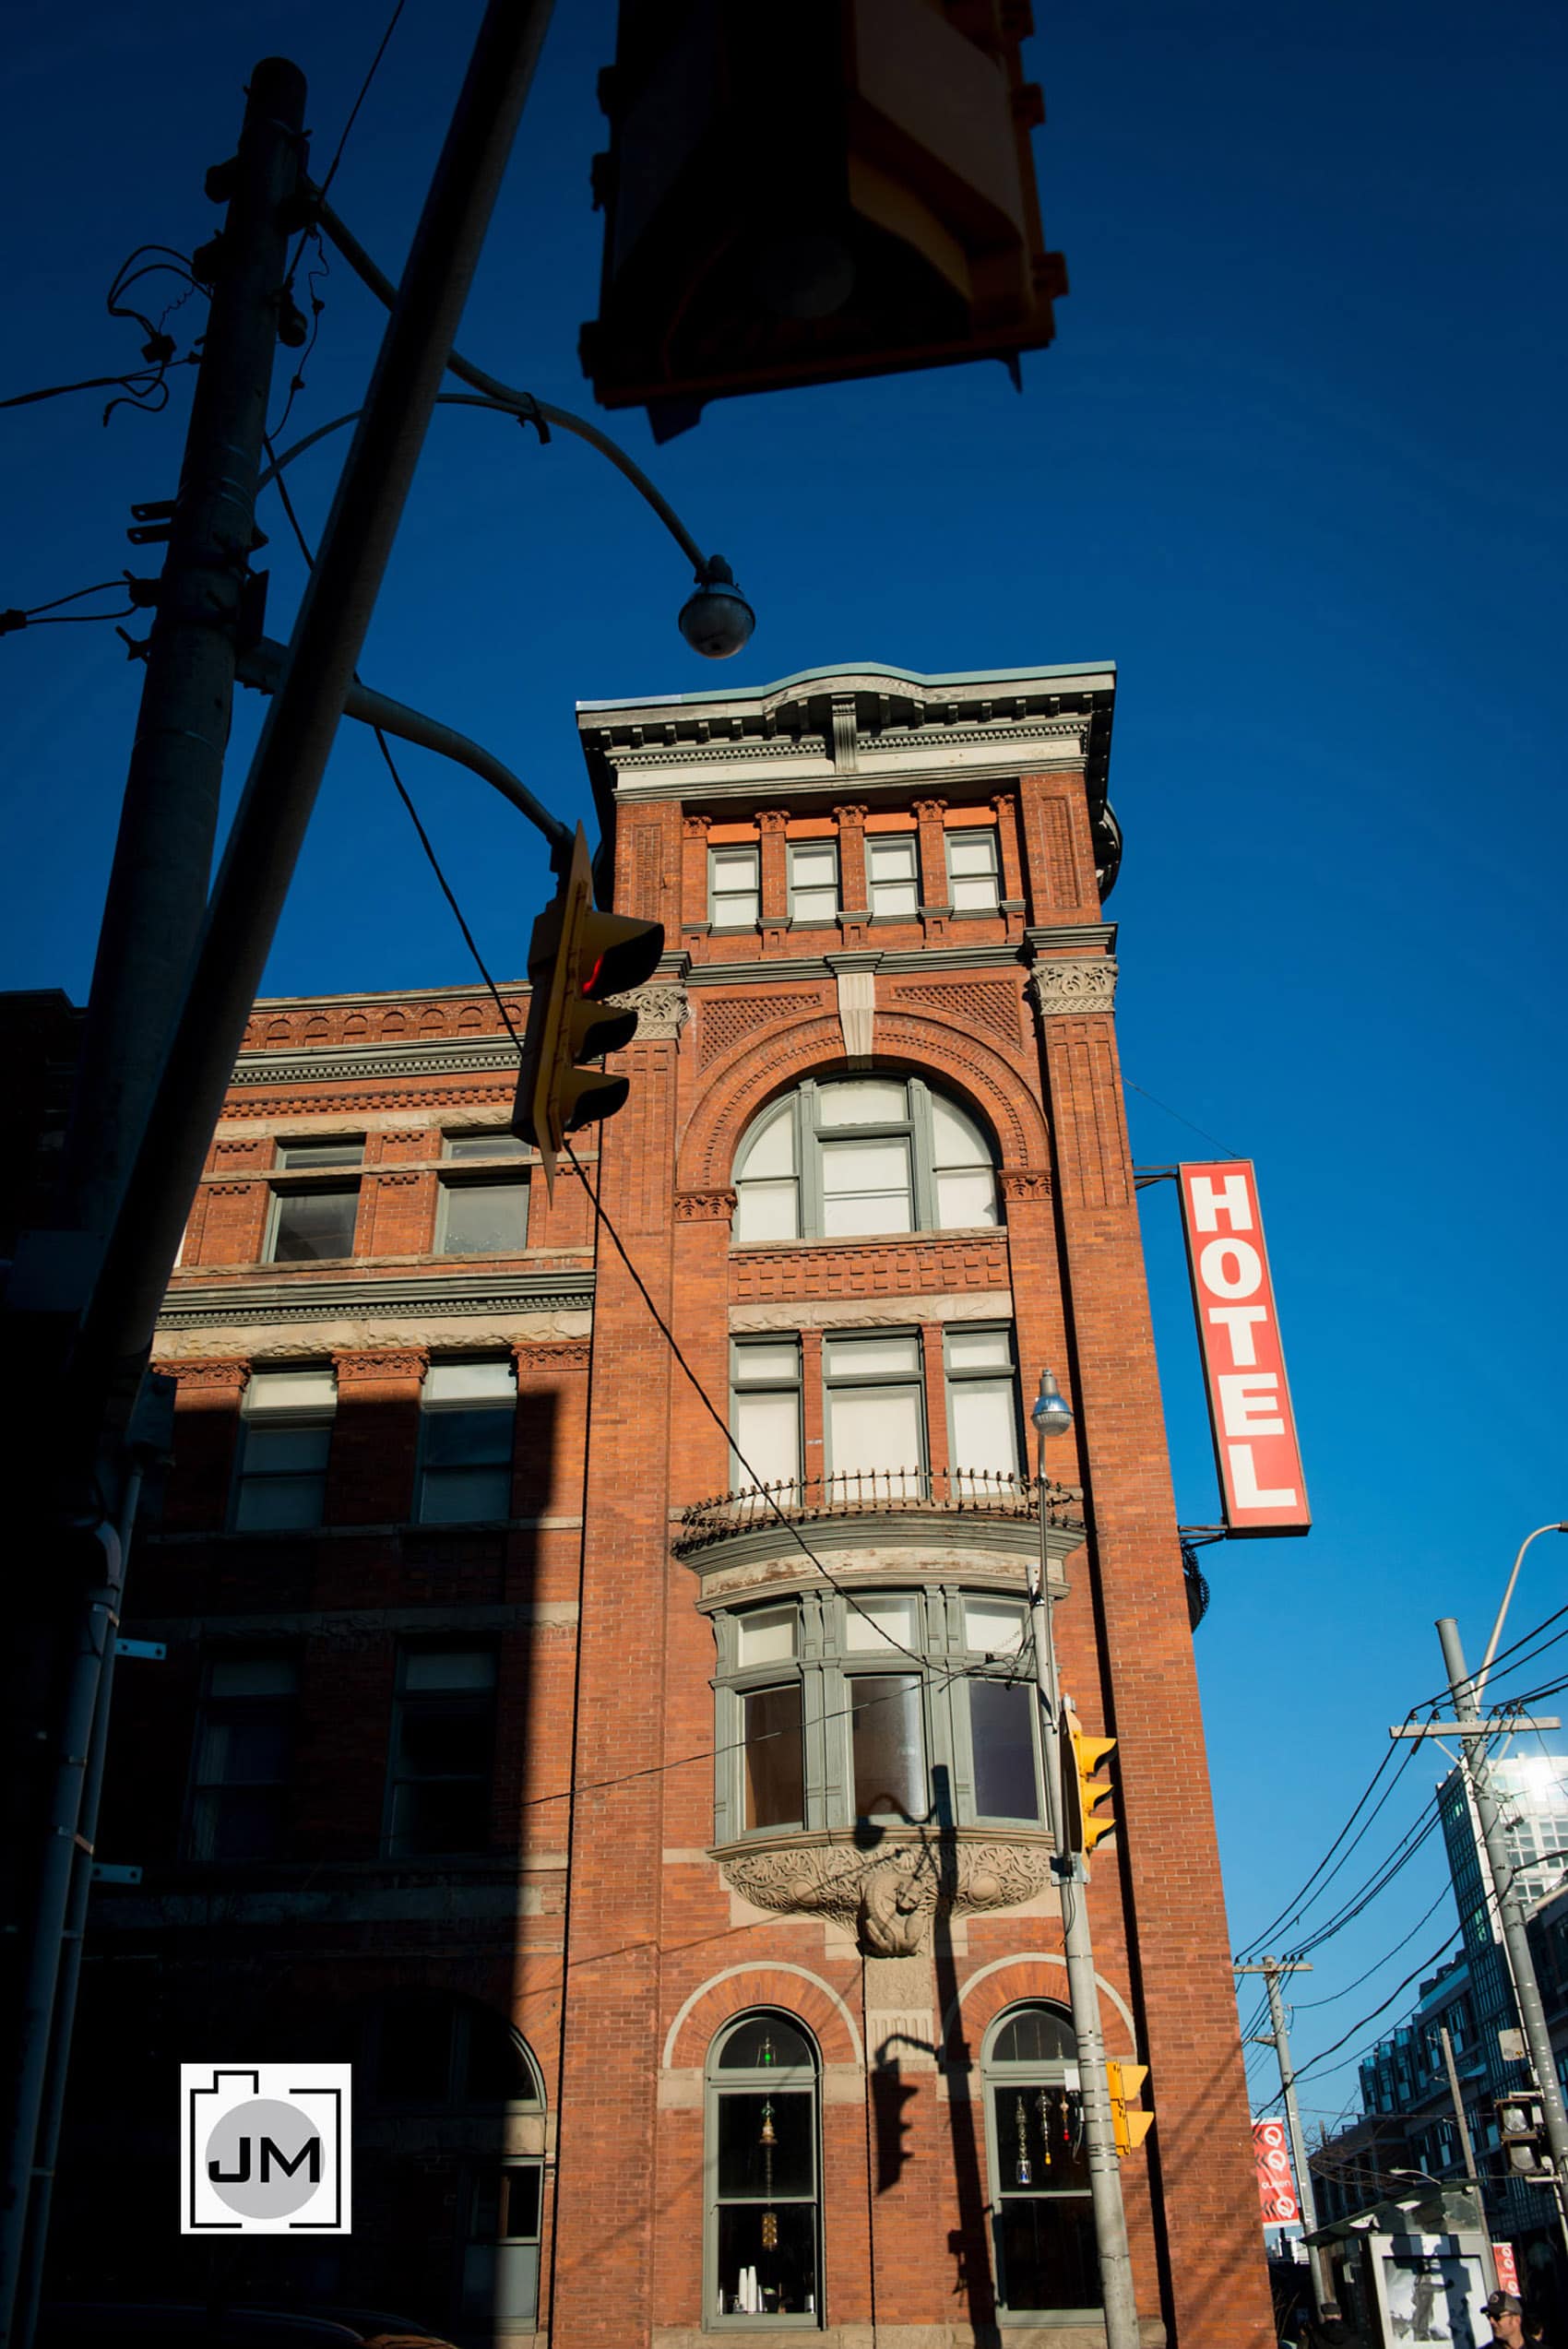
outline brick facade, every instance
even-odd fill
[[[291,2270],[270,2241],[188,2246],[148,2262],[169,2151],[162,2120],[89,2095],[73,2116],[61,2208],[81,2215],[108,2130],[142,2149],[149,2205],[96,2237],[94,2287],[222,2289],[396,2307],[464,2341],[546,2332],[563,2349],[824,2330],[851,2349],[1094,2342],[1103,2331],[1087,2307],[1051,2317],[998,2302],[989,2034],[1018,2008],[1064,2000],[1061,1925],[1039,1822],[986,1823],[933,1769],[902,1877],[897,1827],[847,1824],[831,1718],[805,1766],[823,1826],[719,1838],[715,1788],[739,1787],[723,1644],[772,1594],[807,1628],[877,1591],[915,1594],[931,1638],[922,1683],[933,1757],[980,1667],[937,1667],[968,1593],[1021,1598],[1037,1533],[1027,1485],[977,1501],[950,1432],[952,1332],[1009,1330],[1026,1394],[1049,1361],[1078,1415],[1051,1549],[1061,1668],[1087,1726],[1119,1738],[1120,1829],[1088,1891],[1109,2052],[1147,2063],[1156,2129],[1123,2168],[1145,2340],[1183,2349],[1259,2349],[1272,2338],[1211,1809],[1116,1058],[1111,930],[1101,913],[1117,847],[1103,783],[1114,676],[1103,669],[940,681],[845,670],[754,693],[584,707],[579,719],[621,910],[666,924],[655,1012],[625,1056],[631,1100],[547,1193],[535,1174],[523,1247],[442,1253],[442,1187],[454,1177],[513,1184],[529,1171],[502,1156],[513,1087],[510,1043],[493,1002],[462,991],[258,1004],[167,1304],[160,1358],[180,1379],[179,1458],[160,1526],[137,1545],[128,1619],[171,1647],[160,1679],[125,1678],[104,1845],[145,1865],[140,1887],[100,1895],[83,2029],[119,2032],[147,2073],[202,2053],[344,2055],[361,2066],[356,2235]],[[738,1240],[737,1153],[754,1121],[800,1088],[859,1075],[909,1082],[914,1154],[926,1097],[956,1104],[992,1151],[995,1216],[958,1227]],[[814,2050],[819,2164],[814,2303],[781,2315],[721,2308],[710,2205],[717,2053],[737,2017],[783,2018]],[[919,1506],[853,1505],[824,1382],[837,1340],[915,1335],[909,1394],[925,1431]],[[727,1412],[732,1343],[773,1340],[798,1361],[801,1511],[736,1518],[727,1436],[692,1384]],[[254,1746],[286,1824],[248,1853],[203,1851],[201,1820],[242,1813],[220,1751],[225,1658],[284,1657],[288,1719]],[[310,1501],[262,1491],[269,1372],[333,1373]],[[508,1467],[474,1433],[468,1516],[448,1515],[453,1396],[469,1364],[516,1391]],[[357,1188],[345,1254],[267,1263],[279,1195]],[[502,2166],[540,2181],[538,2230],[500,2241],[479,2185]],[[754,848],[754,920],[715,928],[709,856]],[[432,1795],[419,1704],[488,1726]],[[439,2011],[448,2064],[410,2097],[385,2049]],[[837,912],[793,919],[792,848],[837,849]],[[507,2083],[478,2063],[487,2017],[505,2017],[532,2062]],[[961,889],[949,841],[992,841],[994,886]],[[482,1777],[461,1852],[398,1821],[455,1815]],[[904,896],[876,879],[878,841],[914,843]],[[295,1167],[283,1152],[338,1140],[357,1164]],[[66,2222],[58,2284],[81,2292]],[[591,1188],[636,1272],[595,1228]],[[450,1668],[471,1693],[421,1698]]]

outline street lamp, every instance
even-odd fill
[[[1479,1706],[1483,1694],[1485,1683],[1496,1654],[1500,1636],[1525,1555],[1531,1543],[1541,1535],[1549,1532],[1568,1533],[1568,1522],[1544,1524],[1526,1536],[1517,1553],[1474,1689],[1475,1697]]]
[[[1048,1544],[1049,1490],[1044,1464],[1047,1442],[1071,1435],[1074,1415],[1050,1368],[1045,1368],[1030,1415],[1037,1435],[1037,1490],[1039,1534],[1038,1569],[1029,1594],[1036,1683],[1042,1721],[1046,1781],[1055,1875],[1062,1906],[1064,1958],[1076,2047],[1085,2141],[1106,2328],[1106,2349],[1138,2349],[1139,2331],[1086,1898],[1084,1861],[1068,1846],[1063,1773],[1074,1765],[1063,1734],[1065,1723],[1054,1646]]]

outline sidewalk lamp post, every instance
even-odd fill
[[[1037,1484],[1039,1534],[1038,1568],[1029,1594],[1036,1682],[1042,1719],[1050,1823],[1063,1924],[1063,1945],[1077,2059],[1093,2217],[1105,2319],[1107,2349],[1138,2349],[1139,2332],[1100,2020],[1086,1892],[1087,1867],[1070,1845],[1064,1785],[1063,1714],[1052,1628],[1053,1597],[1049,1585],[1047,1444],[1071,1435],[1075,1418],[1051,1371],[1045,1368],[1030,1415],[1037,1437]]]

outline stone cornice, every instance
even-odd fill
[[[324,1046],[319,1050],[303,1049],[243,1054],[230,1081],[233,1089],[270,1089],[316,1084],[442,1075],[515,1074],[518,1063],[517,1047],[506,1038],[489,1037],[479,1039],[410,1039],[405,1043]]]
[[[743,985],[751,989],[777,982],[823,981],[836,976],[837,967],[845,962],[845,954],[835,948],[825,955],[795,957],[770,955],[743,961],[694,963],[686,982],[690,988]],[[988,945],[922,948],[846,950],[855,954],[854,967],[874,968],[883,976],[961,970],[1022,965],[1026,958],[1017,949],[1003,941]]]
[[[231,1286],[194,1283],[170,1290],[157,1323],[160,1332],[315,1322],[341,1317],[394,1316],[422,1320],[510,1311],[592,1311],[595,1280],[590,1270],[480,1275],[433,1269],[429,1274],[395,1278],[341,1279],[286,1282],[276,1279],[247,1281]]]

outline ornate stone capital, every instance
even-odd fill
[[[1049,1200],[1052,1194],[1052,1177],[1048,1169],[1004,1169],[999,1171],[998,1180],[1004,1198],[1008,1201],[1023,1200],[1028,1201]]]
[[[760,830],[765,834],[783,834],[790,820],[788,811],[781,809],[759,811],[757,820]]]
[[[243,1393],[250,1379],[251,1367],[248,1361],[229,1358],[158,1360],[151,1366],[157,1370],[178,1380],[181,1404],[188,1404],[196,1396],[220,1399]]]
[[[539,1343],[517,1342],[512,1348],[518,1376],[548,1375],[563,1371],[588,1371],[590,1360],[590,1340],[585,1339]]]
[[[1051,1880],[1050,1845],[1045,1835],[1028,1840],[914,1829],[898,1831],[871,1851],[860,1849],[849,1834],[764,1845],[731,1845],[715,1853],[727,1883],[753,1904],[780,1913],[824,1916],[858,1929],[863,1948],[874,1957],[911,1956],[922,1949],[936,1913],[978,1913],[1015,1906],[1046,1891]]]
[[[855,828],[863,827],[868,812],[867,806],[859,804],[846,804],[833,807],[832,813],[841,828]]]
[[[691,838],[705,838],[713,818],[707,813],[688,813],[683,817],[683,830],[685,836]]]
[[[1113,1012],[1119,965],[1112,957],[1085,957],[1037,960],[1027,985],[1041,1016]]]
[[[656,979],[640,986],[605,1000],[618,1008],[636,1011],[638,1022],[635,1041],[678,1040],[690,1014],[687,989],[679,980]]]
[[[948,803],[944,798],[929,798],[912,801],[912,811],[919,822],[940,824]]]
[[[354,1352],[334,1352],[332,1358],[339,1387],[350,1384],[415,1380],[422,1382],[430,1360],[425,1349],[408,1348]]]
[[[727,1221],[732,1218],[738,1196],[733,1189],[719,1189],[677,1192],[674,1197],[674,1216],[678,1223],[707,1221]]]

